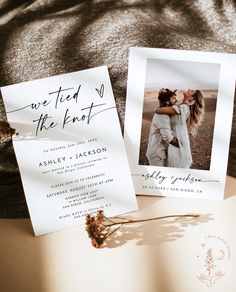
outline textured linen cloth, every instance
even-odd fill
[[[190,1],[156,0],[94,0],[43,0],[27,1],[1,0],[0,5],[0,86],[6,85],[104,65],[108,65],[122,127],[123,128],[129,50],[130,46],[137,46],[236,53],[236,2],[228,0],[196,0]],[[27,217],[28,213],[15,156],[11,144],[0,145],[0,217]],[[228,175],[236,176],[236,121],[234,112],[234,119],[231,140],[228,169]],[[2,99],[0,99],[0,115],[5,117]]]

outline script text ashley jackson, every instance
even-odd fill
[[[79,114],[75,116],[73,115],[71,116],[69,107],[66,107],[64,114],[62,117],[62,121],[54,121],[52,114],[44,113],[40,113],[38,118],[31,121],[36,124],[35,136],[37,136],[40,132],[47,131],[56,127],[61,126],[63,130],[67,125],[72,124],[79,122],[84,122],[90,124],[92,118],[106,111],[116,107],[114,106],[110,107],[106,107],[106,103],[99,103],[91,102],[88,106],[78,109]],[[49,97],[39,102],[33,102],[22,107],[8,112],[7,114],[23,110],[28,108],[34,111],[39,111],[43,108],[50,108],[50,113],[59,108],[61,104],[66,103],[67,105],[70,103],[78,104],[79,99],[79,95],[81,88],[80,84],[77,89],[71,88],[63,88],[60,86],[58,90],[48,93]]]

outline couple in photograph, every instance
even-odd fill
[[[169,89],[160,89],[158,97],[160,105],[155,111],[151,124],[149,134],[148,145],[146,153],[149,163],[149,165],[156,166],[183,168],[190,168],[192,164],[192,156],[189,137],[189,133],[195,136],[204,116],[204,100],[201,91],[188,89],[187,91],[183,92],[183,99],[181,104],[177,104],[176,93],[177,90],[173,91]]]

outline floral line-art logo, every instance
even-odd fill
[[[214,271],[216,267],[216,266],[214,263],[214,259],[212,254],[212,250],[210,247],[207,252],[204,267],[205,267],[207,272],[206,273],[202,273],[198,276],[197,277],[198,279],[207,285],[207,287],[210,287],[215,284],[216,280],[220,279],[226,274],[220,270],[216,271]]]
[[[225,260],[230,259],[230,249],[226,241],[220,237],[215,235],[207,235],[205,239],[201,246],[201,258],[199,254],[196,256],[201,260],[203,260],[202,265],[203,269],[201,273],[197,275],[197,279],[204,283],[207,287],[211,287],[216,284],[217,281],[223,278],[227,272],[223,271],[224,267],[223,264]]]

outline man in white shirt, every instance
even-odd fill
[[[169,144],[179,148],[178,142],[178,138],[174,137],[171,129],[170,116],[163,114],[159,114],[155,113],[152,120],[149,133],[148,148],[147,146],[146,156],[149,162],[149,165],[156,166],[166,166],[167,162],[167,149]],[[167,106],[171,106],[175,104],[177,100],[176,99],[176,90],[172,91],[168,89],[160,89],[158,97],[160,103],[160,107]]]

